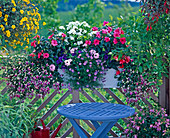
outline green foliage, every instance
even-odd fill
[[[35,121],[37,116],[33,116],[35,117],[33,119],[32,116],[34,114],[35,110],[27,106],[29,105],[24,103],[16,104],[16,100],[14,98],[13,100],[8,97],[7,94],[5,95],[0,95],[0,127],[0,136],[2,137],[9,138],[7,137],[13,138],[17,138],[15,137],[22,138],[24,134],[24,132],[27,137],[29,134],[33,129]]]

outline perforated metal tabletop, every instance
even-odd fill
[[[119,104],[105,103],[77,103],[75,104],[69,104],[58,108],[58,113],[65,116],[65,117],[77,119],[88,120],[101,121],[105,121],[109,120],[109,121],[117,119],[122,118],[128,117],[134,114],[136,110],[128,106]]]

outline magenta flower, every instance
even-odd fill
[[[31,41],[31,46],[36,47],[36,46],[35,42],[36,43],[35,39],[32,43]]]
[[[43,56],[44,58],[48,58],[49,56],[49,54],[48,53],[44,53]]]
[[[96,26],[92,28],[93,31],[97,31],[98,29]]]
[[[52,38],[54,34],[53,34],[49,36],[48,39],[51,39]]]
[[[120,34],[116,32],[114,33],[114,37],[120,37]]]
[[[107,29],[102,29],[102,33],[105,34],[107,34]]]
[[[53,64],[50,65],[50,70],[53,71],[55,70],[55,65]]]
[[[110,41],[110,38],[109,37],[105,37],[105,40],[103,41],[108,42]]]
[[[99,45],[100,41],[97,39],[94,40],[94,45],[97,46],[95,45]]]
[[[91,41],[90,40],[86,40],[85,44],[90,45],[91,43]]]
[[[33,37],[33,39],[40,38],[40,35],[35,35],[37,36]]]
[[[110,27],[108,27],[108,33],[111,33],[112,32],[112,28]]]
[[[126,42],[126,38],[124,37],[122,38],[120,38],[120,42],[123,44],[127,43]]]
[[[108,21],[104,21],[103,23],[103,27],[104,26],[109,23]]]
[[[66,36],[66,34],[62,33],[62,37],[65,38]]]
[[[116,44],[118,43],[117,39],[115,38],[114,37],[113,43]]]
[[[97,32],[96,35],[96,37],[100,38],[101,37],[100,32]]]
[[[95,59],[98,59],[99,57],[99,53],[95,53],[94,56]]]
[[[52,40],[51,43],[53,46],[57,46],[58,44],[56,40]]]

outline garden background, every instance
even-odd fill
[[[121,74],[119,79],[125,80],[124,84],[120,84],[120,88],[124,88],[125,95],[116,89],[111,89],[115,95],[125,103],[134,107],[134,105],[138,104],[145,110],[138,112],[136,119],[135,117],[130,120],[136,120],[136,124],[131,123],[133,129],[129,129],[123,120],[119,120],[119,124],[123,127],[126,133],[130,133],[129,137],[137,136],[139,137],[146,133],[146,137],[158,136],[163,137],[169,136],[169,118],[163,109],[159,108],[157,104],[161,103],[163,107],[169,109],[169,91],[169,76],[168,72],[169,68],[169,13],[169,2],[166,1],[151,3],[151,5],[160,7],[163,5],[165,10],[162,10],[154,12],[153,7],[151,11],[144,9],[140,9],[140,4],[129,3],[125,2],[117,2],[114,4],[111,2],[104,2],[92,0],[86,1],[76,1],[74,2],[70,0],[62,1],[48,1],[32,0],[33,6],[37,7],[41,16],[41,20],[39,20],[37,31],[33,32],[29,37],[29,42],[23,42],[21,46],[21,42],[12,46],[8,42],[11,40],[5,41],[3,32],[1,31],[1,54],[10,56],[15,55],[20,55],[30,54],[34,49],[30,42],[34,41],[32,38],[37,35],[48,37],[51,33],[47,33],[49,29],[53,30],[61,25],[64,26],[72,21],[88,22],[92,26],[102,27],[104,21],[109,21],[110,24],[120,27],[124,30],[127,42],[127,44],[131,46],[125,51],[126,55],[131,57],[134,61],[133,64],[127,65],[126,68],[130,70],[127,81],[127,72]],[[7,129],[5,125],[1,135],[5,132],[13,132],[15,131],[16,135],[20,135],[24,132],[26,132],[32,127],[34,120],[28,126],[27,122],[22,122],[22,116],[15,121],[20,123],[16,125],[11,123],[12,118],[8,120],[10,125],[18,128],[17,130]],[[64,88],[63,92],[57,94],[39,113],[40,117],[48,111],[57,101],[60,98],[68,91]],[[3,103],[8,98],[5,94],[6,99],[1,95],[1,110],[6,110],[5,105],[16,106],[17,110],[23,107],[13,104],[17,101],[12,99],[11,103]],[[43,99],[39,99],[33,106],[30,112],[34,112],[48,97],[48,96],[54,92],[53,88]],[[116,100],[111,97],[104,89],[97,89],[110,103],[116,103]],[[103,102],[99,97],[90,90],[86,89],[87,93],[97,102]],[[60,136],[71,126],[70,122],[61,129],[57,135]],[[55,110],[49,117],[44,120],[47,125],[52,118],[56,117],[57,111]],[[56,129],[60,122],[66,118],[62,118],[52,125],[51,130]],[[2,57],[1,64],[2,73],[7,64],[6,60]],[[148,91],[150,91],[163,100],[155,101]],[[151,105],[151,109],[147,109],[148,106],[141,100],[143,97],[147,99]],[[111,129],[119,135],[124,133],[120,129],[116,127]],[[83,122],[81,122],[89,133],[93,133],[92,129]],[[60,106],[68,103],[72,97],[69,95]],[[84,103],[89,101],[80,93],[80,98]],[[6,83],[2,81],[0,88],[1,91],[6,87]],[[150,119],[153,121],[143,123],[145,116],[149,116],[148,120]],[[163,93],[160,93],[160,87],[164,81],[164,86],[162,88]],[[138,90],[134,88],[140,85],[142,90]],[[30,99],[26,99],[24,104],[30,103]],[[29,114],[25,115],[31,120]],[[74,136],[71,132],[68,136]],[[75,5],[76,2],[81,5]],[[1,0],[1,4],[5,1]],[[28,2],[27,0],[23,0],[24,2]],[[161,117],[157,114],[163,115]],[[21,130],[16,132],[19,128]],[[166,76],[163,79],[162,76]],[[138,79],[140,76],[142,79]],[[130,87],[131,91],[128,91]],[[138,94],[134,92],[138,91]],[[6,114],[10,114],[8,111]],[[1,30],[3,30],[2,25]]]

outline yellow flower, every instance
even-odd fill
[[[25,46],[24,50],[25,48],[25,51],[28,47],[29,46]]]
[[[5,42],[8,42],[8,40],[5,40]]]
[[[7,22],[7,18],[4,18],[4,21]]]
[[[5,29],[4,25],[2,28],[2,31],[6,30]]]
[[[15,35],[17,38],[19,34],[17,33],[15,33]]]
[[[20,10],[20,13],[23,14],[25,12],[22,10]]]
[[[11,0],[11,4],[12,2],[15,7],[16,5],[16,4],[14,0]]]
[[[8,25],[8,22],[6,22],[6,25]]]
[[[20,45],[23,46],[23,45],[22,41]]]
[[[31,2],[28,0],[22,0],[28,4]]]
[[[2,17],[2,12],[0,10],[0,17]]]
[[[6,11],[6,9],[3,10]]]
[[[14,25],[12,25],[11,28],[14,29],[17,27]]]
[[[43,22],[43,26],[47,25],[46,24],[46,22]]]
[[[5,18],[8,18],[8,16],[9,15],[5,14]]]
[[[9,37],[11,36],[11,34],[9,30],[6,31],[6,36]]]
[[[16,49],[16,46],[12,47],[15,49]]]
[[[14,8],[12,8],[12,12],[15,12],[17,10]]]

